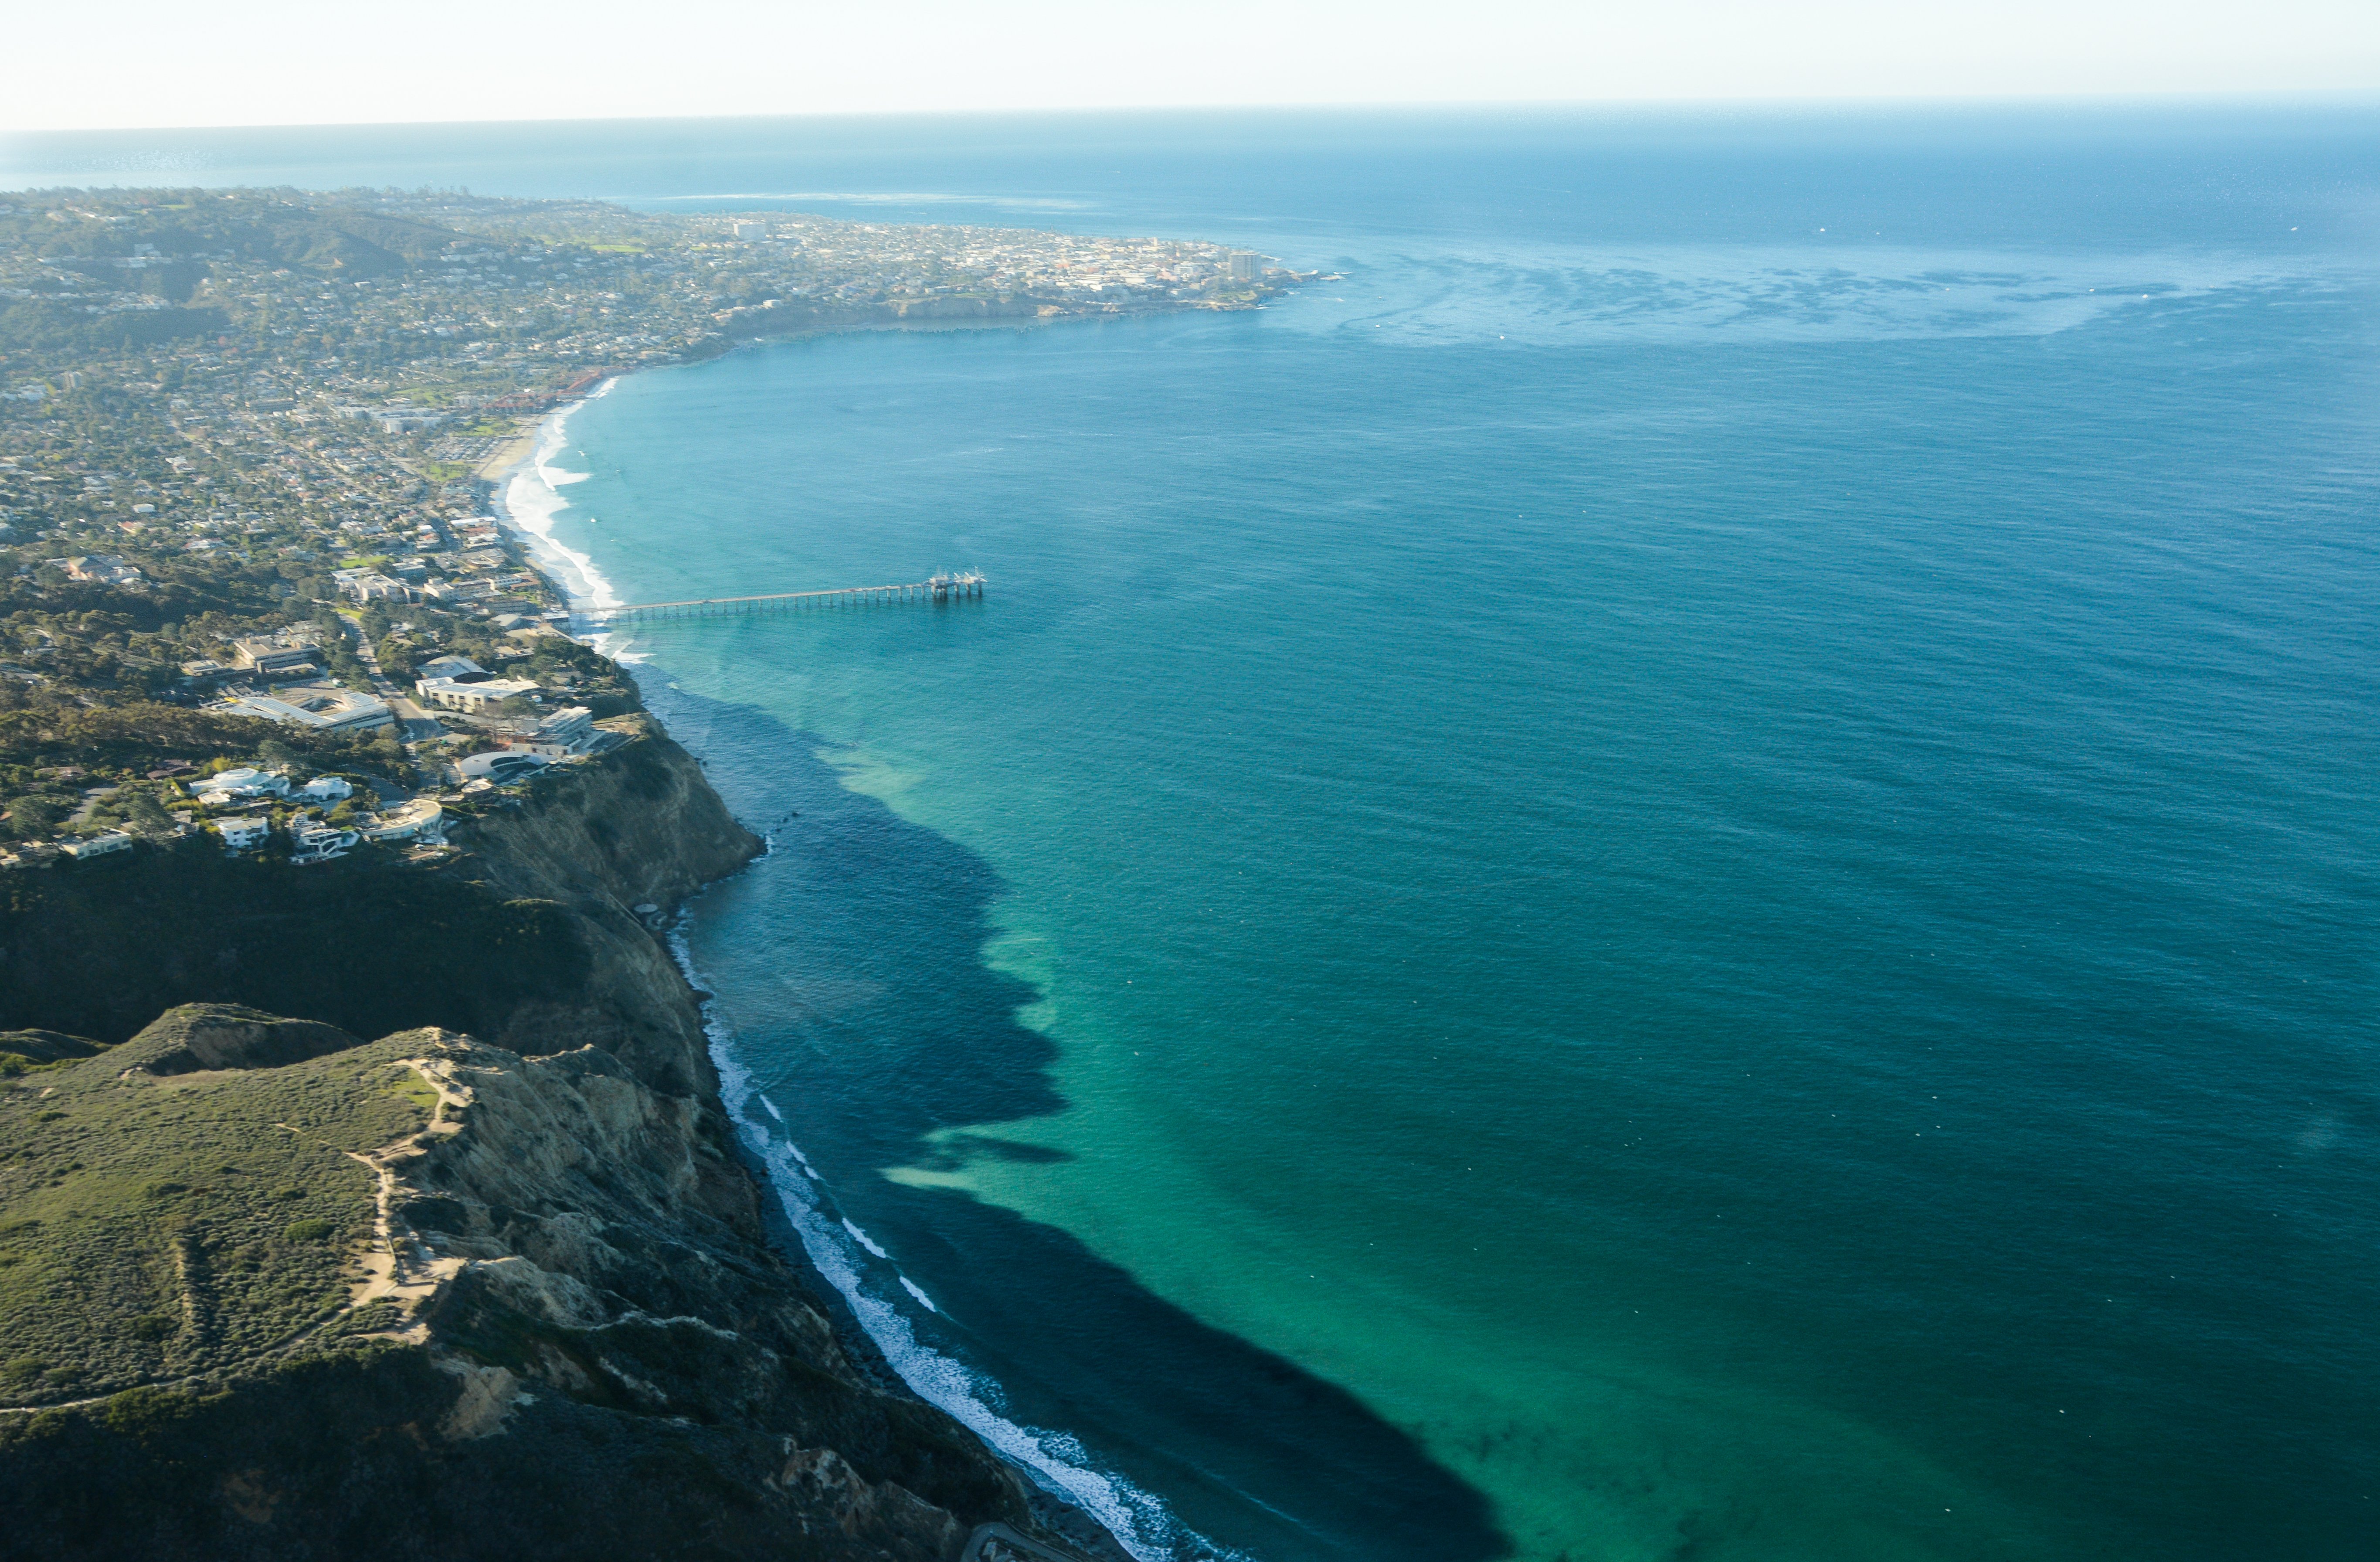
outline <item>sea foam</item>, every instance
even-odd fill
[[[561,490],[593,474],[570,470],[558,463],[567,445],[568,419],[588,402],[609,393],[617,380],[607,380],[583,399],[557,410],[540,424],[533,454],[510,472],[497,501],[498,514],[523,541],[540,567],[563,588],[575,613],[592,613],[622,604],[613,584],[587,552],[569,546],[555,536],[556,522],[572,506]],[[610,632],[598,636],[596,648],[622,662],[640,659],[625,652],[626,636]]]
[[[1079,1441],[1065,1434],[1025,1426],[1001,1413],[998,1385],[917,1337],[917,1325],[889,1292],[870,1287],[864,1252],[889,1264],[890,1254],[832,1206],[831,1197],[803,1152],[749,1110],[756,1101],[775,1115],[735,1048],[733,1031],[706,1000],[703,1019],[723,1101],[743,1144],[766,1168],[772,1190],[816,1270],[843,1297],[860,1326],[911,1390],[967,1427],[998,1454],[1024,1470],[1038,1483],[1099,1520],[1138,1562],[1177,1562],[1185,1557],[1227,1556],[1172,1517],[1161,1501],[1119,1475],[1098,1469]],[[672,953],[687,981],[698,991],[707,991],[692,958],[682,919],[668,939]],[[903,1292],[935,1315],[941,1311],[921,1288],[895,1268],[891,1275]]]

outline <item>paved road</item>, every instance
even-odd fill
[[[388,703],[398,722],[400,740],[407,743],[443,737],[446,729],[385,676],[377,659],[376,650],[355,621],[341,619],[357,642],[358,656],[369,673],[376,694]]]

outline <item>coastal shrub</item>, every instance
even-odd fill
[[[42,1082],[67,1108],[44,1107],[30,1087],[0,1088],[0,1143],[16,1152],[0,1161],[0,1251],[21,1261],[0,1269],[0,1334],[11,1361],[34,1363],[0,1372],[0,1398],[35,1404],[249,1362],[346,1306],[342,1234],[365,1228],[373,1214],[377,1178],[351,1155],[397,1142],[429,1120],[419,1103],[383,1088],[390,1065],[419,1040],[384,1040],[283,1066],[177,1076],[170,1082],[124,1068],[167,1043],[159,1038],[134,1041],[130,1054],[103,1054],[43,1071]],[[72,1391],[55,1365],[70,1362],[85,1381]]]
[[[119,1043],[167,1008],[188,1002],[233,1002],[283,1016],[321,1020],[366,1037],[428,1024],[494,1037],[521,1005],[576,994],[592,967],[568,911],[550,901],[501,899],[464,876],[409,865],[391,849],[365,845],[346,858],[308,868],[256,858],[228,859],[211,839],[190,837],[114,854],[87,865],[0,874],[0,1030],[39,1028]]]

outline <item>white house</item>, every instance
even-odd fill
[[[573,705],[540,717],[533,728],[504,738],[508,749],[532,753],[552,760],[589,752],[603,735],[594,726],[590,708]]]
[[[65,844],[62,849],[79,860],[128,849],[135,837],[123,831],[110,831]]]
[[[320,801],[334,801],[346,799],[353,795],[354,788],[351,783],[336,775],[321,775],[310,780],[298,789],[298,795]]]
[[[342,576],[353,576],[338,581],[340,588],[359,603],[377,601],[405,602],[409,600],[407,589],[403,581],[378,571],[343,571],[336,572]]]
[[[358,832],[332,826],[314,817],[297,821],[292,827],[294,847],[290,860],[295,865],[309,865],[328,860],[342,855],[360,839]]]
[[[217,806],[231,800],[268,796],[282,797],[288,795],[289,784],[285,775],[247,766],[224,771],[192,784],[193,794],[202,802]]]
[[[426,843],[437,843],[443,840],[443,809],[435,799],[427,797],[415,799],[363,825],[360,833],[365,839],[375,841],[398,841],[417,838]]]
[[[234,854],[262,846],[270,834],[270,824],[264,818],[226,818],[214,822],[227,849]]]
[[[456,773],[465,781],[484,778],[499,786],[514,781],[552,763],[547,757],[533,752],[505,750],[468,755],[455,763]]]

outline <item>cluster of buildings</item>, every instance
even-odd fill
[[[208,821],[234,856],[262,848],[271,836],[275,805],[297,805],[286,816],[293,864],[307,865],[336,859],[362,841],[410,842],[427,846],[443,845],[443,807],[434,798],[421,795],[342,823],[325,817],[316,810],[346,801],[356,794],[354,785],[339,775],[320,775],[294,787],[285,770],[239,766],[201,778],[189,786],[192,801],[217,812]]]
[[[325,775],[294,785],[286,770],[243,766],[202,775],[187,786],[189,808],[176,814],[171,836],[189,835],[204,810],[204,825],[220,838],[226,852],[237,857],[264,848],[271,838],[278,814],[290,839],[290,862],[301,866],[335,860],[364,840],[434,848],[444,846],[444,808],[434,796],[420,795],[346,818],[327,817],[323,811],[345,803],[356,795],[355,786],[344,777]],[[129,849],[137,838],[129,830],[109,829],[69,839],[55,848],[77,860],[101,858]],[[22,861],[21,853],[10,853],[9,861]]]

